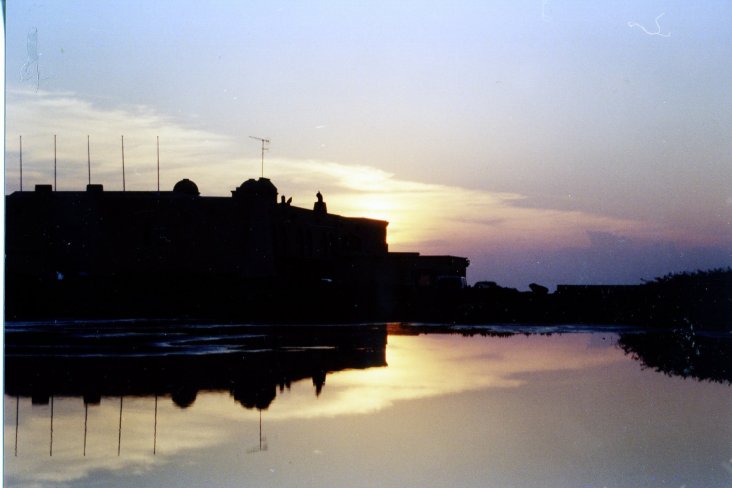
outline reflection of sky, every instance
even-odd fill
[[[517,377],[523,373],[548,370],[580,369],[622,360],[614,349],[608,348],[599,351],[577,350],[578,345],[584,350],[587,338],[583,336],[571,336],[563,343],[547,341],[540,337],[494,340],[476,339],[468,341],[458,336],[429,336],[420,337],[420,348],[416,350],[412,347],[413,338],[402,336],[390,336],[387,352],[387,368],[376,368],[363,371],[347,371],[334,373],[328,377],[323,395],[330,399],[326,405],[304,405],[281,413],[275,401],[270,415],[276,419],[281,415],[303,417],[368,412],[388,407],[399,401],[426,398],[488,388],[517,387],[525,382]],[[539,347],[542,354],[536,354]]]
[[[55,398],[54,405],[53,457],[49,457],[50,406],[30,406],[30,399],[21,399],[18,456],[14,458],[15,398],[5,398],[5,480],[47,484],[183,485],[328,486],[651,486],[718,486],[726,479],[723,464],[730,460],[732,398],[728,386],[671,378],[643,369],[613,346],[613,334],[581,334],[501,338],[449,336],[390,336],[387,351],[388,367],[331,373],[319,398],[309,380],[297,383],[278,396],[262,416],[267,452],[251,453],[259,445],[259,412],[242,408],[225,392],[201,392],[192,406],[181,410],[167,398],[159,398],[156,451],[153,457],[154,398],[124,398],[120,450],[118,457],[119,398],[103,398],[100,406],[89,407],[87,455],[82,457],[84,410],[81,398]]]
[[[119,140],[125,134],[128,189],[155,189],[155,136],[160,136],[164,189],[185,176],[195,180],[204,194],[224,195],[246,178],[259,176],[259,147],[249,134],[272,139],[265,172],[296,205],[309,207],[320,188],[334,211],[388,219],[395,249],[464,254],[472,259],[474,279],[491,279],[525,287],[532,281],[637,281],[675,270],[727,265],[732,244],[730,177],[730,81],[730,4],[722,0],[691,2],[678,0],[581,2],[562,0],[423,2],[219,2],[161,1],[8,2],[6,48],[8,90],[6,192],[18,188],[18,135],[24,135],[25,186],[50,182],[53,134],[58,134],[59,188],[80,189],[86,182],[86,136],[91,134],[93,178],[108,189],[120,189]],[[612,249],[601,246],[591,236],[609,235]],[[582,254],[579,260],[566,259],[567,252]]]

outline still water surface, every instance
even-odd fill
[[[274,486],[321,487],[732,487],[732,391],[728,381],[695,378],[690,363],[684,377],[664,368],[648,367],[617,344],[622,335],[616,331],[534,334],[416,333],[418,328],[390,326],[389,331],[376,329],[347,341],[245,347],[208,362],[185,352],[172,359],[169,353],[150,362],[150,356],[134,361],[122,356],[73,363],[10,363],[6,382],[4,440],[5,484],[9,486]]]

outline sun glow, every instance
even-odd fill
[[[272,156],[268,152],[265,175],[272,180],[281,195],[292,197],[294,206],[312,208],[316,191],[322,191],[331,213],[353,217],[366,217],[389,222],[387,241],[392,251],[416,251],[426,254],[447,254],[473,256],[477,253],[507,249],[524,252],[534,249],[548,250],[589,246],[588,232],[605,232],[640,240],[667,240],[709,244],[720,237],[702,233],[687,235],[672,226],[640,220],[606,216],[579,209],[573,210],[526,206],[527,196],[518,193],[485,191],[435,183],[411,181],[376,167],[313,159],[295,159]],[[103,109],[70,93],[16,91],[8,92],[8,115],[23,135],[24,180],[27,187],[51,181],[53,168],[48,162],[53,156],[53,146],[48,143],[50,135],[58,133],[59,143],[59,186],[61,190],[84,190],[87,176],[87,128],[95,127],[91,137],[91,179],[111,190],[121,189],[119,134],[125,134],[128,190],[155,190],[155,134],[161,134],[161,189],[170,191],[176,181],[186,177],[196,182],[203,195],[224,196],[247,179],[259,177],[260,158],[242,158],[238,142],[222,135],[177,123],[171,118],[144,107]],[[17,164],[6,167],[6,192],[16,191],[19,179]],[[18,160],[17,148],[8,146],[8,160]]]
[[[388,407],[400,401],[489,388],[515,388],[524,384],[523,374],[536,372],[572,370],[607,365],[624,360],[623,353],[614,347],[596,348],[586,347],[590,336],[578,335],[569,339],[537,336],[498,339],[489,337],[473,338],[469,341],[459,336],[421,336],[417,342],[413,336],[390,335],[387,350],[387,367],[342,371],[328,375],[322,397],[326,402],[314,404],[308,400],[312,394],[309,387],[298,393],[293,384],[293,391],[288,393],[288,406],[273,401],[268,414],[270,420],[289,418],[293,416],[304,418],[370,412]],[[537,349],[543,351],[539,357],[536,353]],[[292,402],[297,402],[297,408],[292,408]]]

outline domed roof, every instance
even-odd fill
[[[274,191],[276,194],[277,190],[273,183],[267,178],[260,178],[257,180],[253,179],[249,179],[243,182],[239,187],[239,189],[244,190],[253,190],[262,193],[266,192],[268,193]]]
[[[271,203],[276,203],[277,189],[269,179],[265,178],[259,178],[258,180],[250,179],[245,181],[234,191],[231,193],[236,197],[251,200],[259,200]]]
[[[199,189],[196,184],[192,181],[188,179],[183,179],[176,183],[173,189],[173,192],[196,196],[200,195]]]
[[[257,181],[254,179],[249,179],[245,181],[236,189],[239,190],[244,191],[249,190],[253,190],[257,188]]]

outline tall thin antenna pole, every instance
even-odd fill
[[[269,149],[265,147],[265,144],[272,142],[268,139],[253,136],[249,136],[250,138],[261,141],[261,177],[263,177],[264,173],[264,154],[266,150],[268,150]]]
[[[88,134],[87,139],[87,145],[88,165],[88,183],[90,186],[91,182],[91,175],[90,154],[90,137]]]
[[[57,161],[56,140],[56,136],[54,133],[54,191],[57,191]]]
[[[160,192],[160,161],[159,140],[159,136],[156,136],[157,146],[157,191]]]
[[[123,179],[122,177],[123,188],[123,192],[126,191],[125,176],[125,167],[124,146],[124,137],[122,134],[121,139],[122,160],[122,173]]]
[[[20,190],[22,193],[23,189],[23,173],[22,152],[22,135],[20,135],[19,138],[19,148],[20,174]]]

